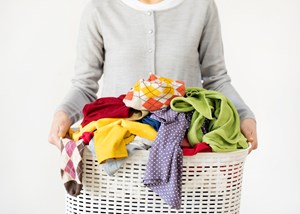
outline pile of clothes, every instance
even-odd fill
[[[229,152],[249,147],[245,138],[241,133],[239,116],[233,104],[221,93],[201,88],[186,88],[184,82],[150,74],[149,78],[139,80],[128,93],[116,97],[106,97],[100,98],[84,106],[83,111],[83,119],[77,131],[70,130],[70,138],[62,138],[62,162],[61,173],[67,192],[75,197],[79,194],[82,187],[81,179],[82,173],[82,161],[83,149],[86,145],[93,153],[108,175],[114,175],[125,162],[127,157],[133,155],[138,150],[149,150],[148,164],[143,179],[144,185],[154,191],[172,208],[180,209],[181,203],[181,183],[183,155],[194,155],[200,152]]]

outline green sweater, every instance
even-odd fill
[[[190,144],[194,145],[200,142],[204,142],[210,145],[214,152],[228,152],[240,149],[247,148],[248,146],[246,139],[242,134],[240,130],[240,122],[237,110],[235,108],[231,102],[225,96],[218,92],[199,88],[187,88],[186,90],[185,97],[176,97],[171,102],[171,108],[178,112],[185,112],[194,111],[192,118],[190,127],[187,134]],[[210,121],[208,133],[202,134],[201,127],[206,117]]]

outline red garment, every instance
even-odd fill
[[[79,138],[79,139],[83,139],[83,141],[85,145],[89,145],[90,140],[93,138],[94,134],[93,132],[84,132]]]
[[[211,147],[207,144],[203,142],[201,142],[197,144],[194,147],[190,148],[182,148],[183,156],[191,156],[195,155],[200,152],[212,152],[212,151]]]
[[[82,126],[83,127],[89,123],[93,121],[96,121],[103,118],[127,118],[131,116],[133,112],[131,108],[126,106],[123,101],[125,95],[121,95],[118,97],[106,97],[100,98],[96,100],[95,101],[85,105],[83,109],[83,120],[81,124]]]

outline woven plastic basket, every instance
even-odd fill
[[[239,213],[242,183],[243,168],[248,150],[243,150],[227,153],[200,153],[194,156],[186,157],[183,158],[182,192],[182,205],[180,210],[171,209],[162,199],[148,188],[144,186],[142,182],[143,176],[148,160],[149,151],[138,151],[134,156],[130,157],[126,163],[113,177],[106,174],[88,149],[85,149],[83,162],[84,166],[83,183],[83,188],[80,195],[75,197],[66,194],[66,214],[80,214],[87,213],[98,214],[102,213],[117,214],[164,213],[196,213],[207,214],[220,213],[235,214]]]

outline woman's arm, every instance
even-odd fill
[[[104,56],[103,39],[101,33],[98,16],[96,8],[91,1],[85,8],[83,12],[80,24],[78,39],[77,44],[77,56],[75,64],[75,72],[74,76],[72,80],[72,84],[71,88],[58,108],[58,110],[62,110],[66,112],[70,118],[73,123],[80,119],[82,116],[81,111],[84,105],[95,100],[97,98],[97,94],[99,87],[98,82],[101,77],[103,72],[102,67],[103,69]]]
[[[64,137],[71,124],[79,120],[82,116],[82,109],[84,105],[93,101],[97,98],[97,94],[99,87],[98,82],[101,77],[103,72],[104,52],[103,40],[99,24],[99,20],[96,8],[91,0],[90,3],[85,8],[82,15],[80,25],[77,44],[77,56],[75,64],[75,72],[70,89],[57,109],[54,115],[52,123],[48,141],[53,144],[59,146],[59,136]]]
[[[215,0],[211,0],[207,10],[206,19],[206,23],[202,35],[199,48],[200,60],[203,82],[203,87],[210,90],[214,90],[218,91],[222,93],[229,98],[236,108],[239,114],[241,123],[241,130],[247,139],[252,145],[252,149],[256,149],[257,145],[256,124],[255,117],[252,111],[245,103],[241,97],[232,85],[231,80],[227,72],[224,59],[223,45],[221,31],[221,27],[217,7],[214,1]]]

